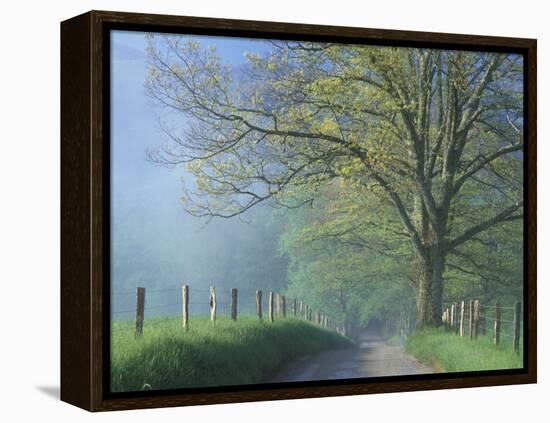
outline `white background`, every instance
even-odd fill
[[[548,301],[546,282],[550,276],[548,259],[550,232],[547,218],[550,205],[543,191],[550,182],[550,167],[544,162],[550,155],[543,123],[548,111],[548,67],[550,27],[544,1],[494,1],[352,0],[312,1],[284,0],[268,1],[221,0],[171,1],[167,0],[95,1],[74,0],[65,2],[12,0],[3,3],[0,45],[0,185],[0,237],[2,248],[0,267],[0,420],[6,422],[39,419],[60,422],[70,421],[135,422],[209,422],[215,420],[253,422],[332,422],[345,419],[450,423],[469,421],[529,422],[549,421],[549,368],[544,358],[548,340],[541,335],[549,312],[540,306]],[[56,400],[59,381],[59,22],[90,9],[98,9],[340,25],[538,38],[538,60],[539,124],[538,128],[539,174],[539,258],[539,385],[533,385],[362,396],[91,414]]]

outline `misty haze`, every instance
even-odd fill
[[[120,392],[272,383],[521,368],[523,357],[523,57],[513,54],[184,35],[147,34],[139,32],[112,31],[111,40],[111,390]]]

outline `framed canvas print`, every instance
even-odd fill
[[[93,411],[528,383],[536,381],[536,40],[94,11],[61,23],[61,400]]]

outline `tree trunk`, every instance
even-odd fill
[[[417,310],[417,328],[429,326],[439,326],[441,323],[443,284],[444,256],[440,243],[435,243],[425,250],[423,254],[417,254],[418,268],[418,276],[416,302]]]

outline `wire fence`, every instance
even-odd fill
[[[144,311],[153,313],[147,313],[153,316],[178,316],[183,305],[181,294],[182,286],[170,286],[163,288],[147,288],[147,301],[144,307]],[[111,301],[112,307],[111,312],[111,316],[118,320],[127,320],[132,318],[136,311],[135,303],[136,299],[136,291],[119,291],[111,293],[112,298]],[[210,292],[209,288],[192,288],[193,300],[189,301],[190,310],[190,314],[197,315],[202,314],[208,314],[210,306],[208,304]],[[256,291],[248,288],[238,288],[240,296],[239,306],[243,312],[252,313],[255,307],[255,297]],[[230,292],[225,297],[225,292],[218,292],[218,300],[217,298],[218,312],[221,314],[229,313],[230,301]],[[175,297],[179,300],[174,301]]]
[[[520,349],[521,341],[523,337],[523,323],[521,302],[517,302],[512,306],[502,306],[498,301],[493,304],[483,304],[477,299],[473,300],[447,303],[443,305],[442,320],[445,328],[463,337],[468,337],[471,339],[477,339],[479,335],[492,335],[493,341],[497,345],[501,343],[501,338],[505,338],[507,343],[511,343],[515,351],[519,353]]]
[[[229,290],[217,291],[214,287],[206,288],[202,287],[190,289],[188,285],[157,288],[149,288],[139,287],[134,291],[119,291],[111,293],[111,329],[112,333],[134,330],[136,336],[141,336],[145,322],[145,317],[148,316],[147,327],[173,322],[174,318],[181,317],[183,329],[188,329],[190,316],[209,315],[211,320],[215,321],[218,315],[229,315],[232,320],[237,320],[237,314],[256,315],[259,320],[268,320],[269,322],[289,316],[300,318],[345,335],[346,329],[335,319],[327,313],[320,310],[314,310],[302,300],[288,298],[284,295],[270,291],[263,295],[263,291],[249,288],[233,288]]]

